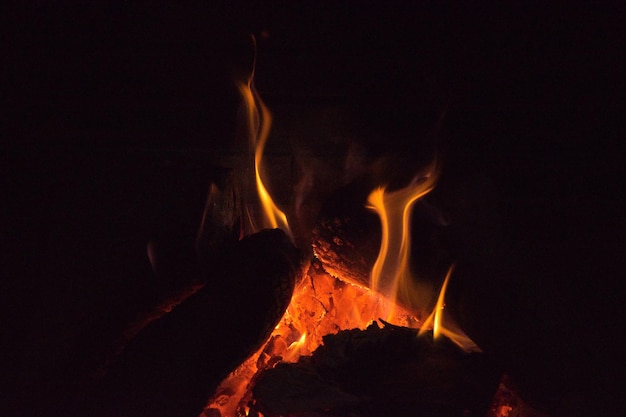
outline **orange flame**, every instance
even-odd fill
[[[405,305],[410,306],[413,311],[420,312],[428,305],[431,291],[419,284],[410,272],[410,218],[415,203],[434,188],[438,175],[436,163],[433,163],[421,180],[414,180],[409,186],[386,194],[384,187],[376,188],[368,197],[368,206],[380,216],[382,231],[381,245],[378,257],[372,269],[370,283],[372,290],[381,292],[393,300],[389,314],[393,314],[399,300]],[[479,347],[463,332],[447,320],[444,326],[443,315],[445,294],[454,266],[451,265],[445,278],[434,308],[426,320],[422,323],[419,335],[425,334],[427,330],[432,328],[435,339],[443,335],[466,351],[480,351]]]
[[[442,285],[437,301],[433,310],[429,316],[424,322],[418,334],[419,335],[425,334],[426,330],[432,327],[434,339],[438,339],[442,335],[448,338],[459,347],[468,352],[480,352],[481,350],[471,338],[470,338],[461,330],[447,319],[444,325],[443,314],[445,307],[445,294],[451,276],[454,269],[454,264],[449,269]]]
[[[292,342],[288,347],[283,357],[283,362],[297,362],[301,354],[301,350],[305,345],[306,337],[306,333],[303,333],[300,338],[296,341]]]
[[[264,228],[280,228],[288,234],[291,233],[285,213],[279,209],[273,200],[262,178],[263,166],[263,156],[268,137],[271,129],[272,117],[271,113],[260,97],[254,85],[254,79],[256,60],[255,56],[251,73],[247,80],[236,82],[238,88],[244,103],[245,107],[250,149],[254,152],[254,172],[257,192],[262,211],[260,219],[250,212],[250,206],[246,207],[249,225],[252,233]]]
[[[415,180],[408,186],[402,189],[391,192],[386,192],[384,187],[380,187],[371,192],[368,198],[369,207],[379,215],[381,221],[382,233],[381,245],[378,257],[372,269],[370,279],[370,288],[392,298],[394,302],[400,297],[406,302],[416,302],[419,296],[414,279],[412,279],[409,262],[410,258],[410,218],[414,203],[433,189],[437,179],[436,165],[434,163],[423,177]]]

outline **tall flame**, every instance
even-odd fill
[[[248,136],[250,149],[254,152],[254,173],[257,193],[261,207],[260,220],[255,214],[250,212],[250,205],[246,208],[251,233],[264,228],[279,228],[290,234],[287,218],[284,212],[280,210],[273,200],[262,178],[263,167],[263,155],[271,127],[272,119],[271,113],[260,97],[254,85],[254,78],[256,62],[256,54],[255,56],[251,72],[247,80],[236,82],[245,107]]]
[[[415,202],[428,193],[434,188],[437,178],[436,166],[434,162],[425,175],[412,181],[407,187],[391,192],[386,192],[385,187],[380,187],[371,192],[368,198],[368,207],[374,210],[380,217],[382,230],[382,236],[379,254],[371,272],[370,281],[370,289],[380,292],[396,301],[399,296],[406,301],[415,301],[414,286],[415,280],[412,279],[409,262],[410,258],[410,218]]]

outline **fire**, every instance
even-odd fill
[[[377,213],[381,221],[382,233],[380,251],[371,273],[370,286],[374,291],[379,291],[392,299],[391,308],[396,308],[398,302],[410,307],[411,311],[423,312],[430,301],[430,291],[419,284],[410,269],[410,222],[412,210],[417,201],[434,189],[438,175],[436,163],[432,163],[422,178],[414,180],[406,187],[386,194],[384,187],[376,188],[368,197],[369,207]],[[433,309],[428,317],[421,325],[419,335],[423,335],[432,328],[435,340],[443,335],[466,351],[480,351],[479,347],[464,333],[454,325],[450,319],[444,321],[445,293],[455,265],[451,265],[445,278]]]
[[[470,338],[461,330],[456,327],[450,320],[446,320],[444,325],[443,312],[445,308],[445,294],[451,276],[454,269],[454,264],[449,269],[442,285],[437,301],[433,310],[429,316],[424,322],[418,335],[423,335],[428,328],[432,327],[434,339],[438,339],[442,335],[448,338],[459,347],[468,352],[480,352],[481,350],[471,338]]]
[[[423,176],[417,178],[405,188],[387,193],[385,187],[374,189],[368,199],[368,206],[380,216],[382,230],[382,239],[379,255],[373,268],[369,288],[351,284],[327,273],[318,260],[313,259],[306,275],[297,286],[285,314],[264,346],[225,379],[209,402],[206,415],[237,416],[248,415],[255,375],[259,372],[272,367],[278,362],[297,362],[300,357],[310,355],[321,344],[323,336],[354,328],[364,329],[374,321],[382,318],[396,325],[421,329],[420,335],[432,327],[435,338],[446,336],[467,351],[479,349],[464,333],[455,328],[443,315],[445,293],[453,268],[448,271],[434,308],[426,320],[421,324],[419,318],[428,314],[427,309],[432,303],[434,291],[412,277],[410,269],[410,218],[415,203],[434,188],[438,177],[437,166],[434,162]],[[254,154],[254,174],[257,196],[262,209],[262,215],[256,214],[250,201],[246,201],[248,231],[253,232],[265,228],[280,228],[290,234],[287,216],[275,204],[263,180],[263,155],[270,130],[272,115],[258,95],[253,83],[254,66],[250,78],[237,84],[245,107],[249,142]]]
[[[431,302],[434,291],[419,283],[410,273],[410,224],[411,210],[416,201],[434,188],[437,176],[434,164],[424,177],[414,181],[406,188],[387,194],[382,186],[371,193],[368,200],[369,204],[380,216],[383,232],[379,256],[372,271],[370,288],[361,287],[332,276],[325,271],[319,261],[314,258],[306,275],[296,288],[286,312],[266,343],[261,349],[224,380],[209,404],[209,408],[219,411],[222,416],[247,415],[248,404],[252,399],[251,385],[256,374],[275,365],[278,361],[297,362],[300,357],[311,355],[322,343],[323,336],[354,328],[364,329],[374,321],[384,317],[386,321],[397,325],[421,329],[418,335],[430,334],[426,331],[432,329],[435,340],[444,335],[466,351],[480,351],[477,345],[460,330],[456,328],[451,320],[443,314],[445,305],[445,293],[453,271],[452,266],[447,273],[433,309],[424,322],[420,322],[418,312],[424,312]]]
[[[382,236],[379,254],[371,272],[370,283],[372,290],[381,292],[391,298],[394,302],[401,301],[417,310],[416,305],[422,298],[420,293],[411,274],[409,262],[410,258],[410,217],[415,203],[434,188],[437,178],[436,165],[434,164],[422,179],[415,179],[408,187],[392,192],[386,192],[384,187],[380,187],[371,192],[368,198],[369,207],[377,213],[381,222]]]
[[[290,303],[285,314],[264,346],[222,382],[215,395],[210,401],[209,408],[220,410],[220,416],[247,415],[245,411],[247,404],[252,398],[249,384],[257,372],[272,367],[277,361],[290,362],[297,362],[300,357],[311,355],[314,350],[321,345],[323,336],[354,328],[364,329],[370,324],[381,317],[390,310],[391,301],[377,292],[345,282],[326,273],[317,260],[313,261],[306,276],[295,290]],[[410,312],[398,307],[390,318],[393,323],[415,328],[417,320]]]
[[[254,232],[264,228],[279,228],[290,234],[287,218],[284,212],[280,210],[273,200],[262,178],[262,171],[264,173],[263,156],[271,128],[272,116],[270,111],[260,97],[254,86],[254,79],[256,56],[255,57],[251,73],[247,80],[235,82],[241,95],[245,110],[248,136],[250,149],[254,152],[254,174],[256,190],[261,207],[262,214],[257,214],[250,211],[253,207],[248,201],[246,205],[249,232]]]

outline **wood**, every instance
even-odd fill
[[[376,214],[365,207],[368,194],[375,187],[371,180],[361,179],[343,188],[331,196],[321,211],[313,231],[313,238],[312,242],[314,254],[322,263],[326,271],[330,274],[357,285],[368,287],[370,272],[378,255],[381,237],[381,231],[380,222]]]
[[[500,370],[482,353],[467,354],[445,339],[433,342],[431,333],[418,338],[415,330],[385,324],[382,328],[374,323],[365,330],[353,329],[324,337],[324,344],[309,357],[303,357],[295,364],[282,363],[261,374],[254,389],[254,411],[261,412],[265,417],[290,416],[370,416],[405,415],[408,409],[414,416],[485,416],[498,385]]]
[[[129,342],[136,337],[138,333],[152,322],[165,315],[205,285],[211,268],[215,267],[219,258],[227,251],[233,248],[240,238],[240,205],[234,183],[232,170],[215,166],[196,240],[197,263],[193,258],[193,241],[191,235],[177,236],[170,233],[164,237],[150,241],[148,245],[148,256],[156,282],[162,285],[151,300],[136,300],[136,305],[128,306],[129,310],[134,308],[133,314],[128,314],[125,321],[117,324],[117,333],[112,335],[110,343],[101,343],[98,348],[89,350],[90,361],[89,374],[98,377],[104,375],[107,369]]]
[[[206,285],[162,318],[153,322],[130,343],[104,378],[94,387],[94,391],[81,406],[84,415],[129,417],[138,415],[195,417],[200,413],[206,400],[222,379],[240,363],[261,346],[282,316],[290,300],[297,274],[300,270],[300,254],[283,231],[276,229],[262,231],[241,240],[230,250],[224,253]]]

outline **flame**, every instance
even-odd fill
[[[442,335],[449,339],[459,347],[468,352],[481,352],[480,347],[460,329],[449,320],[444,321],[445,295],[449,281],[454,269],[454,264],[448,270],[437,299],[435,306],[430,314],[423,324],[418,334],[420,336],[424,335],[428,329],[432,327],[433,333],[433,337],[436,341]]]
[[[291,343],[287,349],[287,350],[283,357],[283,362],[297,362],[297,361],[301,355],[301,349],[305,347],[306,333],[303,333],[297,341]]]
[[[452,265],[447,273],[439,295],[434,309],[433,332],[433,338],[438,339],[442,331],[446,332],[442,328],[442,321],[443,311],[445,307],[445,295],[450,277],[454,267],[454,265]]]
[[[381,222],[382,232],[380,251],[371,273],[370,286],[374,291],[379,291],[392,299],[390,315],[392,315],[399,302],[410,307],[413,311],[422,312],[430,293],[424,285],[420,285],[412,275],[410,269],[410,251],[411,233],[410,220],[413,207],[418,200],[434,189],[438,175],[436,162],[433,162],[421,179],[415,180],[407,187],[391,192],[386,192],[384,187],[380,187],[371,192],[368,198],[369,207],[378,214]],[[479,347],[462,331],[449,320],[443,321],[443,313],[445,306],[445,293],[455,265],[451,265],[446,275],[433,310],[421,326],[419,335],[423,335],[432,327],[434,339],[438,339],[442,334],[466,351],[480,351]]]
[[[250,212],[250,206],[246,207],[250,231],[254,232],[264,228],[279,228],[290,235],[290,230],[285,213],[279,209],[273,200],[262,178],[262,172],[264,172],[263,157],[264,152],[271,128],[272,118],[271,113],[262,100],[254,85],[254,78],[256,62],[255,54],[251,73],[247,80],[235,82],[241,95],[245,108],[248,137],[250,149],[254,152],[254,173],[256,189],[262,212],[260,220],[255,214]]]
[[[381,221],[382,233],[381,244],[379,254],[371,272],[370,281],[370,288],[392,298],[394,302],[400,297],[404,302],[410,305],[418,300],[419,296],[414,280],[411,275],[409,262],[410,258],[410,218],[415,202],[431,191],[434,187],[438,176],[434,162],[425,175],[418,179],[413,180],[407,187],[391,192],[386,192],[386,187],[380,187],[371,192],[368,198],[368,207],[377,213]]]

